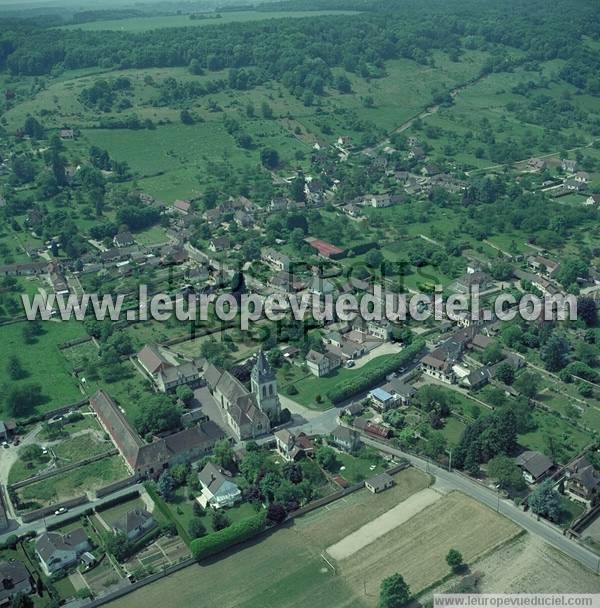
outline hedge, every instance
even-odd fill
[[[166,503],[156,490],[152,482],[145,482],[144,487],[153,501],[156,507],[166,521],[171,522],[175,524],[178,534],[182,539],[186,545],[190,546],[192,540],[189,534],[181,524],[178,519],[174,517]]]
[[[266,523],[266,517],[265,513],[260,513],[256,515],[235,523],[228,527],[200,538],[193,540],[191,544],[191,550],[194,557],[198,561],[202,559],[216,554],[252,538],[265,529]]]
[[[339,403],[357,394],[374,387],[386,378],[390,374],[412,361],[424,347],[424,341],[418,340],[400,352],[382,361],[376,366],[372,366],[368,370],[357,373],[356,377],[339,384],[331,390],[327,392],[328,399],[335,404]]]

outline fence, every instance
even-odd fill
[[[66,465],[63,467],[59,467],[12,484],[8,488],[13,491],[32,484],[55,476],[59,474],[67,472],[77,468],[106,458],[118,454],[118,450],[113,449],[98,455],[89,457],[80,461]]]
[[[81,496],[59,503],[46,507],[32,511],[23,515],[21,520],[26,524],[53,514],[57,510],[62,508],[66,509],[82,505],[88,502],[88,499],[86,495],[81,495]]]
[[[102,498],[112,493],[127,487],[131,485],[135,485],[140,479],[139,475],[135,475],[116,482],[98,489],[95,493],[96,498]]]

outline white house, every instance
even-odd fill
[[[232,506],[241,499],[241,492],[237,485],[223,474],[222,470],[212,463],[208,463],[198,475],[199,480],[202,486],[202,493],[196,500],[204,507],[210,506],[216,509]]]
[[[64,535],[57,532],[48,532],[44,533],[37,538],[35,545],[36,554],[46,575],[50,576],[54,573],[62,569],[70,566],[76,563],[82,554],[90,549],[89,540],[83,528],[78,528]]]

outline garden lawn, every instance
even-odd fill
[[[289,384],[281,389],[284,394],[292,399],[305,406],[313,409],[324,410],[331,408],[332,404],[327,397],[327,392],[343,382],[358,377],[371,369],[381,364],[383,359],[388,359],[395,355],[383,355],[370,361],[360,368],[356,369],[341,367],[328,376],[317,378],[311,374],[293,383],[297,390],[297,394],[293,394],[289,392],[289,388],[293,384]]]

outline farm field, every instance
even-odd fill
[[[176,589],[182,607],[194,606],[194,594],[203,589],[205,601],[227,607],[233,606],[274,608],[298,606],[309,600],[315,605],[365,607],[376,606],[378,588],[381,578],[393,571],[401,571],[415,592],[445,575],[448,569],[444,557],[449,547],[458,547],[468,560],[487,551],[518,533],[519,529],[510,522],[459,494],[451,494],[440,499],[379,540],[339,563],[337,574],[333,574],[319,555],[323,550],[346,537],[404,500],[427,487],[427,479],[423,474],[409,469],[396,476],[397,486],[375,497],[362,490],[313,513],[297,519],[293,524],[243,549],[208,563],[186,569],[114,603],[116,607],[137,608],[150,600],[161,601]],[[239,585],[225,586],[213,584],[232,571],[237,572]],[[430,542],[423,542],[421,534],[426,535]],[[362,575],[361,562],[366,566]]]
[[[526,534],[512,541],[491,554],[476,562],[475,568],[482,576],[480,587],[480,593],[600,593],[600,584],[597,574],[583,568],[579,564],[553,548],[544,544],[539,538]],[[442,593],[452,583],[448,583],[433,590],[432,593]]]
[[[176,27],[196,27],[272,19],[309,17],[333,15],[356,14],[356,11],[348,11],[325,10],[321,11],[235,11],[221,13],[219,18],[214,17],[212,13],[200,13],[207,18],[191,19],[188,15],[156,16],[141,17],[122,19],[94,21],[86,23],[69,25],[61,28],[66,30],[79,29],[90,31],[109,30],[135,32],[144,32],[149,30]]]
[[[365,581],[368,594],[376,596],[381,579],[396,572],[401,572],[413,593],[417,593],[443,577],[449,572],[444,557],[451,548],[459,549],[467,564],[519,533],[519,529],[516,525],[461,494],[453,492],[437,501],[401,525],[390,531],[375,543],[370,544],[353,555],[339,562],[340,572],[357,594],[361,592]]]

